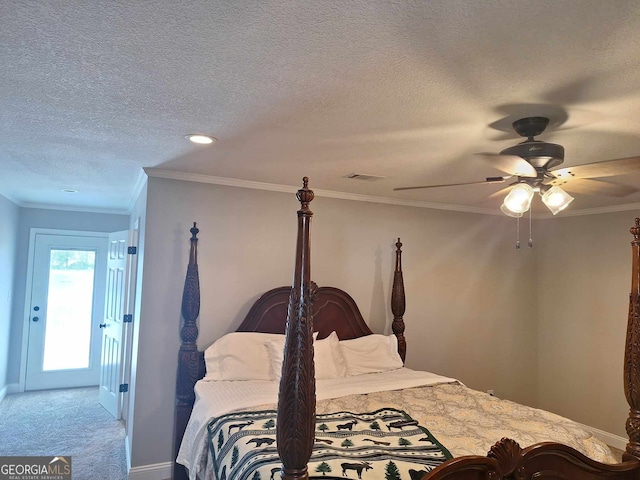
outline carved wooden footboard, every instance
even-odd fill
[[[455,480],[544,479],[566,479],[595,480],[604,479],[629,480],[640,478],[640,465],[636,460],[614,465],[607,465],[594,461],[572,448],[562,444],[550,442],[537,444],[523,449],[513,440],[504,438],[494,445],[486,457],[470,456],[455,458],[442,465],[423,477],[422,480]]]

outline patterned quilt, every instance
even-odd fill
[[[405,412],[421,426],[425,426],[447,449],[455,457],[466,455],[485,455],[496,441],[503,437],[512,438],[524,447],[540,442],[553,441],[571,446],[594,460],[607,463],[616,463],[616,459],[607,446],[579,425],[563,417],[541,410],[524,406],[479,392],[456,383],[442,384],[343,396],[317,401],[316,410],[318,415],[331,415],[335,412],[375,412],[391,405],[396,409]],[[214,472],[212,454],[221,453],[218,444],[220,434],[218,430],[210,443],[205,430],[205,438],[198,459],[190,473],[203,479],[212,480],[223,471]],[[327,480],[331,477],[342,477],[341,462],[326,463],[331,467],[331,472],[315,471],[321,462],[312,464],[309,473]],[[242,409],[241,418],[254,412],[275,409],[274,402]],[[328,430],[317,430],[317,438],[331,440],[329,432],[338,433],[337,427],[332,430],[330,423],[326,423]],[[260,436],[275,439],[275,432],[272,427],[257,429]],[[229,477],[233,452],[231,446],[229,462],[223,480]],[[272,472],[260,470],[261,480],[268,480]],[[362,479],[368,480],[372,471],[362,468]],[[357,471],[347,470],[344,474],[353,479],[357,478]],[[244,431],[249,427],[240,425],[230,431]],[[230,433],[225,430],[223,434],[223,444],[228,438]],[[241,424],[251,420],[247,419],[229,423]],[[400,480],[411,480],[410,476],[402,475]],[[380,423],[382,432],[390,432]],[[377,439],[374,434],[364,438]],[[260,427],[269,421],[265,420]]]
[[[368,479],[409,480],[417,478],[451,457],[450,453],[437,441],[429,431],[403,411],[392,408],[385,408],[369,413],[355,413],[343,411],[316,415],[316,436],[309,468],[310,477],[321,479]],[[215,419],[208,426],[209,444],[213,467],[218,480],[278,480],[281,465],[276,448],[276,410],[231,413]]]

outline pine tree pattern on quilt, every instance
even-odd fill
[[[415,480],[451,457],[449,451],[437,441],[429,431],[403,411],[391,408],[384,408],[370,413],[339,412],[317,415],[315,441],[309,465],[309,474],[311,478],[327,480]],[[238,412],[225,415],[215,419],[208,425],[209,447],[217,480],[279,480],[281,466],[276,447],[276,412],[272,410],[251,412]]]

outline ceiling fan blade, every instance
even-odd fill
[[[612,183],[607,181],[582,178],[572,178],[566,182],[560,179],[550,182],[551,185],[557,185],[568,192],[582,194],[589,194],[616,197],[624,197],[640,191],[640,189],[632,186]]]
[[[594,163],[574,166],[575,167],[568,167],[552,171],[551,173],[558,178],[564,179],[577,178],[598,178],[621,175],[640,172],[640,157],[630,157]]]
[[[477,153],[481,156],[495,168],[507,173],[523,177],[537,177],[537,172],[533,166],[521,157],[513,155],[504,155],[489,153]]]
[[[471,185],[488,184],[502,183],[512,176],[507,176],[505,177],[488,177],[483,181],[470,182],[456,183],[447,184],[431,185],[422,186],[404,187],[394,188],[393,191],[398,191],[420,189],[438,188],[442,187],[461,186]]]

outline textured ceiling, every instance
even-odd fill
[[[0,3],[0,193],[19,204],[127,211],[143,167],[242,180],[298,187],[302,176],[310,176],[312,188],[467,208],[497,209],[501,197],[487,198],[503,186],[484,185],[394,193],[393,187],[481,180],[500,173],[474,153],[499,151],[521,140],[506,127],[512,119],[534,115],[550,115],[553,127],[539,138],[565,146],[565,167],[640,154],[640,1],[559,1],[472,0],[412,1],[170,1],[142,2],[95,0],[88,2],[37,2],[5,1]],[[578,194],[570,209],[580,210],[640,204],[640,192],[623,198]],[[184,139],[185,133],[206,132],[220,139],[214,146],[195,146]],[[354,172],[386,177],[375,181],[351,180],[343,177]],[[640,187],[639,174],[609,179]],[[64,188],[77,189],[75,194],[61,193]]]

